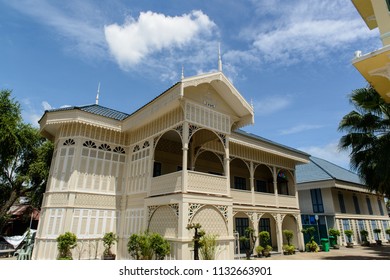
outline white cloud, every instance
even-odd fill
[[[188,43],[197,43],[199,38],[210,35],[216,25],[202,11],[193,11],[188,14],[172,17],[149,11],[147,12],[141,12],[138,19],[130,18],[122,25],[115,24],[107,25],[104,29],[105,37],[111,53],[118,63],[124,69],[131,68],[149,55],[163,50],[168,51],[175,48],[181,48],[190,44]]]
[[[292,64],[302,60],[309,61],[313,61],[344,50],[351,52],[351,58],[354,50],[350,50],[351,44],[361,41],[366,44],[367,38],[379,36],[374,32],[369,30],[360,17],[350,1],[340,0],[304,0],[289,2],[277,0],[275,1],[264,0],[253,2],[259,15],[267,18],[268,22],[261,21],[262,25],[257,28],[247,28],[242,33],[252,38],[253,47],[259,54],[263,60],[283,64]]]
[[[313,156],[324,159],[335,164],[347,169],[351,169],[349,167],[350,158],[349,157],[349,153],[346,151],[340,151],[338,147],[338,142],[335,141],[327,144],[323,146],[312,146],[302,147],[298,148],[298,149],[307,153]]]
[[[33,0],[22,0],[18,1],[9,1],[6,3],[18,11],[33,18],[47,27],[54,33],[70,41],[63,45],[65,49],[69,49],[74,53],[89,57],[103,56],[106,52],[106,44],[104,39],[103,26],[99,11],[86,1],[68,1],[60,3],[55,3],[44,0],[37,1]]]
[[[273,97],[268,97],[262,100],[256,101],[254,101],[255,116],[256,115],[269,115],[281,110],[287,107],[291,104],[291,100],[292,99],[287,96],[271,96]]]
[[[41,104],[44,110],[47,111],[45,110],[50,110],[54,108],[46,101],[43,101]]]
[[[309,130],[318,129],[323,127],[323,125],[315,125],[305,124],[302,124],[282,130],[280,132],[281,135],[286,135],[298,133]]]

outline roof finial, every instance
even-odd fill
[[[98,105],[99,100],[100,86],[100,82],[99,82],[97,90],[96,101],[96,105]]]
[[[182,65],[181,79],[184,79],[184,66]]]
[[[222,64],[221,55],[220,46],[220,42],[218,45],[218,71],[221,72],[222,72]]]

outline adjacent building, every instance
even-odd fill
[[[351,0],[369,29],[374,29],[378,28],[383,46],[377,50],[367,54],[362,55],[361,51],[355,52],[355,57],[352,62],[353,64],[361,74],[374,89],[384,98],[386,102],[390,102],[390,0]]]
[[[310,163],[297,166],[297,178],[299,198],[299,203],[302,216],[302,224],[304,228],[314,226],[317,230],[314,235],[317,241],[319,241],[318,235],[322,238],[328,238],[328,229],[333,228],[340,230],[341,234],[340,239],[342,245],[346,244],[347,240],[344,234],[344,230],[353,230],[353,242],[359,245],[362,241],[360,231],[364,229],[369,232],[368,241],[375,243],[376,237],[373,230],[377,228],[381,229],[380,238],[383,242],[390,238],[385,232],[385,229],[390,227],[390,222],[383,196],[367,190],[366,186],[363,184],[358,175],[352,172],[320,158],[310,157]]]
[[[296,184],[296,165],[309,163],[309,155],[302,152],[245,132],[239,129],[254,123],[254,110],[221,71],[184,78],[151,101],[130,115],[97,104],[70,107],[46,111],[39,122],[42,135],[54,142],[55,146],[48,183],[42,206],[42,211],[33,254],[33,259],[55,259],[57,255],[56,237],[68,231],[75,233],[79,240],[79,246],[73,252],[75,258],[86,259],[100,258],[103,250],[101,239],[106,232],[115,231],[120,237],[116,250],[118,259],[128,259],[127,242],[130,235],[148,230],[162,234],[171,244],[170,259],[193,259],[192,238],[194,233],[185,228],[191,223],[200,223],[206,232],[218,235],[220,259],[233,259],[237,251],[237,237],[243,235],[247,227],[252,227],[257,232],[264,230],[270,231],[273,250],[280,252],[284,243],[282,231],[287,228],[295,233],[293,243],[299,250],[304,248],[301,219]]]

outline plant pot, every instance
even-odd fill
[[[353,243],[351,242],[347,242],[347,243],[346,247],[349,248],[353,248]]]
[[[368,246],[366,247],[370,246],[370,243],[367,241],[363,241],[362,244],[362,246]]]
[[[376,244],[379,246],[383,245],[382,244],[382,241],[380,240],[376,240]]]
[[[115,260],[116,259],[116,255],[114,254],[110,255],[103,255],[103,260]]]
[[[333,249],[339,249],[341,247],[337,244],[334,244],[333,247]]]
[[[269,251],[265,251],[265,249],[262,253],[264,257],[270,257],[271,256],[271,252]]]

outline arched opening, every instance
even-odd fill
[[[262,164],[257,167],[255,171],[254,177],[255,181],[255,192],[271,193],[272,194],[274,193],[274,189],[273,176],[271,170],[267,166]]]
[[[176,131],[171,130],[162,135],[159,140],[155,148],[154,154],[153,177],[155,177],[171,173],[176,172],[182,169],[183,152],[182,151],[182,141],[179,135]]]
[[[295,196],[295,186],[294,182],[293,177],[289,171],[285,170],[279,170],[278,174],[277,175],[277,186],[278,194],[282,195],[286,195]]]
[[[250,191],[250,174],[248,166],[246,165],[244,161],[238,158],[234,158],[230,163],[230,172],[231,176],[230,180],[231,187],[238,190],[245,190]]]
[[[272,246],[273,250],[276,250],[278,248],[276,232],[276,223],[274,218],[271,214],[267,213],[263,215],[262,215],[258,223],[258,232],[266,231],[269,233],[270,237],[270,245]]]
[[[248,228],[253,228],[253,224],[251,223],[249,218],[246,214],[242,212],[238,212],[234,217],[233,222],[233,227],[235,232],[238,233],[238,238],[242,237],[247,235],[246,234],[245,230]],[[235,250],[235,253],[239,253],[241,254],[245,253],[246,249],[248,249],[249,243],[241,240],[239,240],[239,252]]]
[[[225,174],[224,173],[223,163],[220,156],[210,151],[203,151],[199,153],[199,154],[196,158],[194,169],[194,171],[212,174],[221,176]]]
[[[290,244],[295,246],[295,248],[298,248],[298,240],[299,230],[296,219],[291,215],[286,215],[283,220],[282,225],[282,231],[285,230],[291,230],[293,233],[293,237],[291,241],[290,239]],[[285,234],[283,234],[283,244],[287,244],[287,240],[285,236]]]

